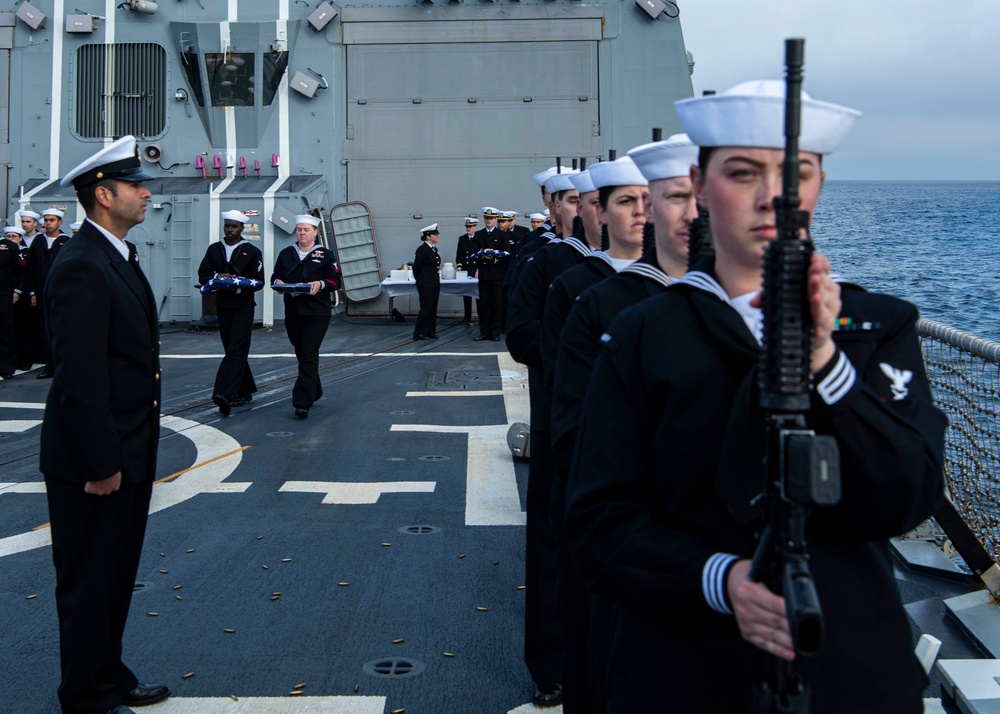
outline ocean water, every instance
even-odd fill
[[[1000,343],[1000,182],[920,181],[827,181],[813,219],[813,238],[818,250],[829,256],[835,273],[872,291],[892,294],[916,303],[922,316]]]

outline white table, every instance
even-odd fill
[[[478,279],[474,278],[441,280],[441,294],[479,298]],[[390,321],[392,316],[394,298],[398,296],[413,295],[417,294],[417,286],[415,281],[394,281],[390,279],[385,279],[380,284],[381,291],[389,295],[389,303],[388,314]]]

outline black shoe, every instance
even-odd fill
[[[36,379],[48,379],[53,377],[53,373],[52,373],[47,370],[43,369],[43,371],[39,373],[36,377]]]
[[[232,402],[222,394],[215,394],[213,397],[213,401],[219,408],[220,413],[225,416],[230,415],[232,407]]]
[[[427,339],[436,340],[440,338],[439,337],[437,334],[433,334],[424,339]]]
[[[299,419],[304,419],[308,418],[309,414],[309,410],[306,408],[296,407],[294,411],[296,417],[301,418]]]
[[[563,698],[561,685],[557,683],[536,684],[536,690],[532,697],[532,702],[539,707],[554,707],[562,704]]]
[[[231,406],[234,407],[244,406],[252,401],[252,395],[241,395],[237,397],[231,401]]]
[[[413,335],[413,340],[416,341],[426,340],[430,338],[420,335]]]
[[[123,704],[128,712],[127,706],[141,706],[150,705],[167,699],[170,695],[170,690],[166,685],[158,684],[143,684],[139,683],[134,689],[127,693],[123,694]]]
[[[481,334],[478,336],[473,338],[473,341],[480,341],[484,340],[489,339],[486,335]]]
[[[502,339],[498,336],[497,336],[490,338],[495,342],[500,342],[501,340]]]
[[[134,710],[124,705],[119,705],[113,709],[109,710],[108,714],[137,714]]]

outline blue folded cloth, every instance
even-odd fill
[[[240,276],[241,277],[223,278],[214,278],[208,281],[199,288],[200,293],[205,294],[218,291],[235,291],[243,289],[260,287],[264,284],[260,281]]]

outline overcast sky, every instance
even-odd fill
[[[841,146],[825,164],[830,179],[955,179],[1000,180],[1000,0],[844,0],[821,2],[817,0],[678,0],[685,43],[696,62],[693,79],[696,96],[706,89],[723,90],[748,79],[783,78],[783,39],[794,36],[806,38],[804,88],[812,97],[856,108],[864,113]]]

